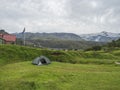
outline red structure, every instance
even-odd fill
[[[0,38],[2,38],[2,34],[0,34]]]
[[[7,34],[0,34],[0,38],[5,41],[2,43],[7,44],[15,44],[16,40],[16,36],[15,35]]]

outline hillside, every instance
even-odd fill
[[[17,62],[26,61],[30,61],[37,57],[41,55],[44,55],[51,59],[53,61],[63,62],[74,63],[83,63],[100,64],[112,64],[113,62],[113,65],[115,61],[119,61],[120,59],[120,52],[119,48],[118,50],[113,50],[112,52],[100,51],[75,51],[71,50],[67,51],[59,50],[43,49],[37,48],[28,47],[12,45],[0,45],[0,64],[12,63]]]
[[[26,32],[25,35],[26,39],[34,40],[38,39],[47,40],[59,39],[60,40],[68,40],[81,41],[82,39],[80,36],[72,33],[36,33]],[[18,38],[22,38],[22,33],[14,33],[17,37]]]
[[[56,49],[83,49],[81,50],[88,48],[89,48],[96,45],[100,45],[100,46],[105,44],[103,43],[97,43],[99,42],[95,43],[97,42],[87,41],[81,41],[67,40],[53,40],[55,39],[51,40],[44,40],[38,39],[40,40],[26,40],[26,44],[31,45],[36,45],[38,47],[44,47]]]
[[[120,39],[116,40],[114,40],[111,42],[107,44],[107,47],[111,48],[112,47],[116,47],[120,48]]]
[[[26,45],[30,46],[43,47],[51,48],[66,49],[84,49],[89,48],[95,45],[103,45],[104,43],[95,42],[91,41],[86,41],[84,40],[79,36],[75,34],[71,33],[30,33],[26,32],[25,34],[26,40]],[[17,44],[21,45],[23,42],[23,34],[21,33],[15,33],[15,34],[17,37]]]

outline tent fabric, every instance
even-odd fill
[[[32,62],[32,64],[39,65],[50,64],[51,63],[49,59],[48,58],[44,56],[42,56],[35,58]]]

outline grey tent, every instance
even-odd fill
[[[40,56],[40,57],[35,58],[32,63],[32,64],[37,65],[50,64],[51,63],[49,59],[48,58],[44,56]]]

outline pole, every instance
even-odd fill
[[[24,29],[22,33],[23,35],[23,44],[25,47],[25,26]]]
[[[25,45],[25,32],[24,34],[24,47]]]

